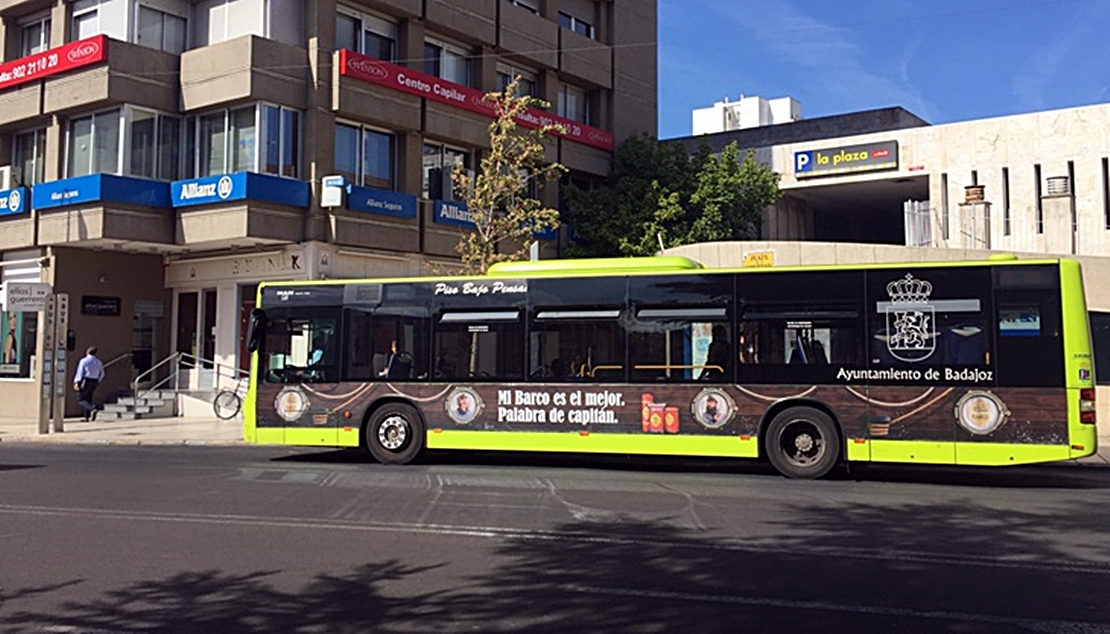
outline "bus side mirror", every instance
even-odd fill
[[[260,347],[261,340],[266,328],[266,319],[265,312],[261,309],[256,308],[251,310],[249,329],[247,337],[247,350],[252,353],[258,351]]]

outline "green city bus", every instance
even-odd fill
[[[729,269],[708,269],[681,257],[527,261],[496,264],[485,276],[285,282],[261,284],[250,325],[251,381],[245,404],[245,439],[256,443],[364,448],[381,463],[408,464],[424,450],[489,450],[722,457],[764,459],[789,478],[820,478],[838,464],[856,461],[961,465],[1009,465],[1068,460],[1096,452],[1094,363],[1080,265],[1069,259],[1024,259],[1000,255],[987,260]]]

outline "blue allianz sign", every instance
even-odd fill
[[[395,217],[412,218],[417,217],[417,200],[415,196],[411,195],[352,185],[348,187],[347,208],[354,211],[360,211],[390,215]]]
[[[463,226],[472,227],[476,226],[473,215],[464,204],[457,202],[438,200],[434,202],[433,211],[433,218],[434,222]]]
[[[181,207],[212,204],[243,200],[255,200],[299,207],[309,207],[310,189],[307,182],[252,172],[239,172],[232,174],[227,174],[173,182],[170,187],[173,207]]]
[[[92,174],[83,176],[38,184],[32,190],[32,207],[39,210],[95,202],[117,202],[143,206],[170,207],[168,183],[139,178],[118,176],[110,174]]]
[[[22,187],[19,187],[8,190],[0,191],[0,215],[18,214],[28,210],[27,189]]]

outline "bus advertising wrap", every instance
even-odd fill
[[[341,75],[421,97],[433,101],[490,117],[495,115],[492,105],[483,99],[484,92],[420,72],[348,50],[342,48],[339,52],[339,67]],[[611,152],[615,150],[615,139],[612,133],[538,109],[530,108],[517,119],[518,123],[524,127],[537,128],[547,125],[559,125],[553,135]]]

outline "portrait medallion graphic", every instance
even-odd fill
[[[469,388],[462,387],[451,390],[445,401],[445,406],[448,416],[458,424],[467,424],[472,421],[480,414],[483,404],[476,392]]]
[[[957,402],[955,409],[956,418],[960,425],[973,434],[980,435],[986,435],[992,433],[1003,425],[1011,414],[1000,398],[991,392],[987,391],[970,391]]]
[[[922,361],[928,358],[934,353],[936,345],[935,318],[935,307],[929,302],[933,287],[928,281],[915,278],[908,272],[904,278],[890,282],[886,288],[891,301],[880,303],[880,310],[886,314],[887,347],[891,356],[904,362],[913,363]]]
[[[288,387],[278,393],[275,399],[274,406],[277,413],[281,418],[288,422],[293,422],[299,419],[307,409],[309,405],[307,397],[298,388]]]
[[[717,429],[722,427],[730,421],[736,410],[735,404],[729,395],[721,389],[703,389],[694,399],[692,405],[693,418],[708,429]]]

